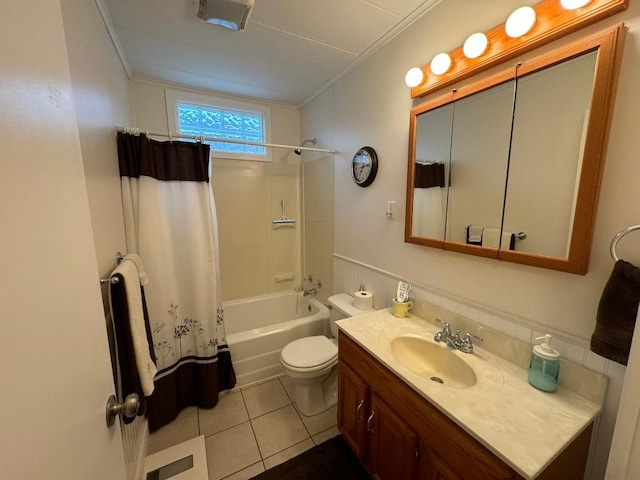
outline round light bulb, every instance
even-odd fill
[[[592,1],[590,0],[561,0],[561,4],[564,9],[571,10],[577,9],[582,7],[586,5]]]
[[[421,68],[417,67],[414,67],[407,71],[405,77],[405,81],[406,85],[412,88],[417,86],[421,84],[424,78],[424,74]]]
[[[535,11],[532,7],[526,6],[517,9],[509,16],[505,24],[505,30],[507,35],[512,38],[517,38],[522,36],[529,32],[534,26],[536,19],[536,15]]]
[[[446,53],[439,53],[433,58],[430,64],[430,68],[432,72],[436,75],[440,75],[446,73],[450,68],[452,64],[451,57]]]
[[[488,45],[488,40],[487,36],[483,33],[474,33],[468,37],[463,46],[463,52],[465,56],[470,59],[476,58],[480,56],[486,52]]]

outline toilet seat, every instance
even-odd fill
[[[282,362],[293,369],[300,371],[306,371],[319,370],[327,367],[337,362],[338,350],[337,346],[333,342],[323,335],[318,335],[295,340],[288,344],[282,349],[281,356]]]

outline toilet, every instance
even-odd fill
[[[290,379],[294,386],[294,402],[300,413],[306,416],[316,415],[332,407],[337,401],[337,372],[338,354],[336,321],[348,317],[364,313],[365,311],[356,309],[352,304],[352,297],[347,294],[343,293],[329,297],[328,301],[332,308],[330,312],[330,327],[332,338],[330,339],[323,335],[306,337],[295,340],[286,345],[282,350],[280,360],[286,376]]]

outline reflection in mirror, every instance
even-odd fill
[[[454,102],[454,119],[451,149],[451,166],[449,196],[447,211],[446,241],[480,246],[497,249],[499,245],[509,149],[509,143],[514,97],[514,80]],[[422,143],[422,138],[418,138],[418,143]]]
[[[413,208],[413,232],[415,236],[439,239],[444,239],[447,204],[447,181],[449,174],[449,168],[451,133],[453,118],[453,103],[424,113],[417,117],[416,133],[415,172]]]
[[[527,231],[527,238],[518,242],[517,250],[551,257],[568,258],[583,155],[591,101],[597,52],[593,51],[554,66],[533,73],[518,79],[508,184],[505,205],[504,230],[512,232]]]
[[[405,241],[422,245],[579,274],[587,273],[595,215],[614,95],[623,42],[624,24],[620,24],[513,66],[506,66],[504,71],[486,76],[412,109],[410,119]],[[434,169],[432,162],[442,163],[446,188],[432,186]],[[424,185],[421,177],[429,179]]]

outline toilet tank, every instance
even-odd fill
[[[335,323],[338,320],[366,313],[367,311],[358,309],[353,306],[353,297],[345,293],[329,296],[328,301],[332,308],[330,311],[330,327],[333,337],[336,337],[338,329]]]

